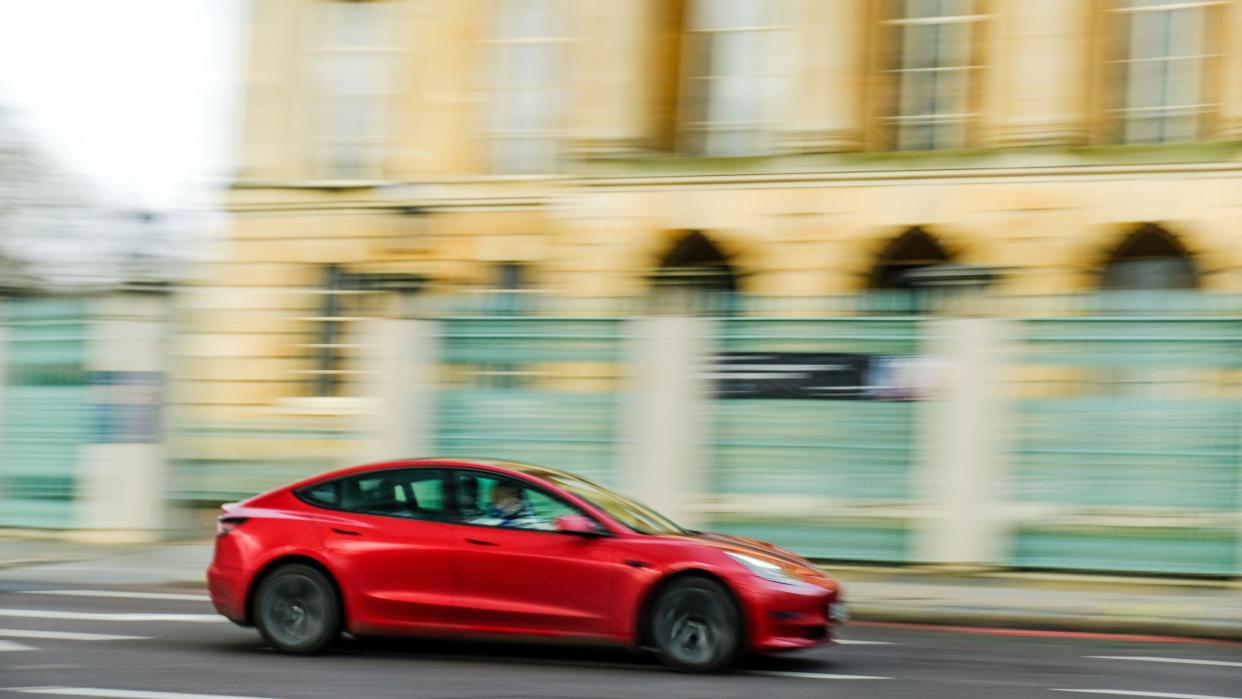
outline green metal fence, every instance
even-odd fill
[[[608,485],[617,483],[618,428],[622,401],[620,369],[623,321],[619,318],[500,317],[451,317],[442,321],[440,366],[443,374],[437,402],[436,452],[444,456],[494,457],[566,468]]]
[[[821,558],[901,562],[910,558],[911,523],[905,515],[913,497],[911,475],[915,456],[914,437],[916,403],[861,400],[716,399],[710,403],[710,528],[760,538]],[[920,321],[902,317],[785,319],[741,316],[721,322],[718,346],[724,352],[819,352],[899,356],[917,354],[920,337]]]
[[[75,526],[74,511],[80,447],[91,440],[93,428],[86,363],[88,342],[87,301],[80,298],[11,298],[2,306],[7,332],[3,355],[6,362],[0,419],[0,526],[43,528],[69,528]]]
[[[354,430],[341,419],[317,418],[313,420],[268,421],[245,424],[234,422],[218,424],[202,423],[176,425],[170,432],[174,454],[166,494],[173,503],[199,507],[216,505],[245,498],[281,485],[348,465],[356,435]]]
[[[1242,366],[1242,319],[1205,317],[1163,318],[1116,316],[1024,320],[1021,324],[1019,362],[1015,369],[1016,455],[1010,495],[1017,518],[1004,564],[1026,567],[1223,575],[1239,573],[1237,512],[1242,509],[1239,458],[1242,453],[1242,404],[1239,388]]]

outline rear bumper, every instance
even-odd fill
[[[247,575],[243,569],[224,565],[213,562],[207,571],[207,581],[210,598],[217,612],[234,622],[243,625],[249,624],[246,611],[246,587]]]
[[[804,649],[832,643],[835,622],[829,607],[837,601],[837,591],[809,584],[787,585],[768,583],[752,589],[747,602],[749,606],[750,647],[753,652],[766,653]]]

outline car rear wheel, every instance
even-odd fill
[[[660,592],[651,609],[650,630],[652,642],[661,661],[670,666],[684,671],[701,672],[716,670],[727,666],[738,654],[742,645],[742,627],[741,616],[729,591],[720,582],[702,577],[690,577],[676,580]]]
[[[263,579],[256,593],[254,621],[263,638],[271,645],[282,652],[298,654],[312,654],[320,651],[337,639],[341,632],[342,620],[340,600],[334,586],[323,572],[305,564],[288,564],[277,569]]]

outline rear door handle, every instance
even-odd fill
[[[332,530],[334,533],[351,536],[359,536],[362,534],[360,532],[343,529],[334,527]]]
[[[497,546],[497,544],[493,542],[489,541],[471,538],[466,538],[465,541],[471,544],[483,546]]]

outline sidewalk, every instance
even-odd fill
[[[1118,577],[999,573],[968,575],[907,568],[896,568],[828,567],[829,572],[843,582],[852,617],[857,620],[947,625],[1059,630],[1122,634],[1167,635],[1242,640],[1242,592],[1237,583],[1142,579]],[[135,585],[202,586],[212,547],[212,543],[112,546],[0,538],[0,582],[33,582],[72,585]]]

